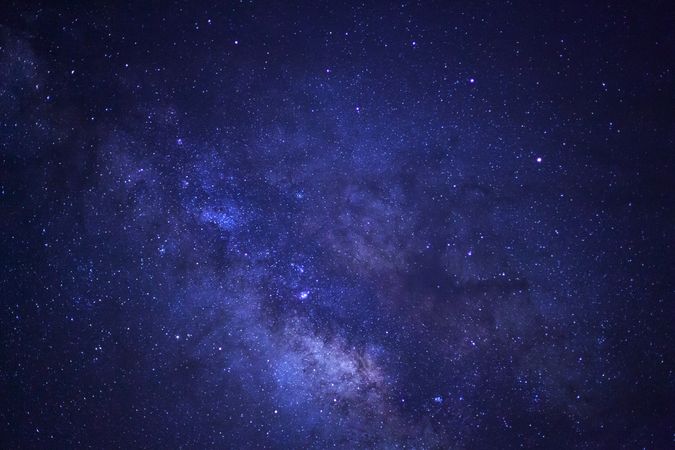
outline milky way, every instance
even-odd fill
[[[675,153],[675,10],[665,2],[584,5],[578,2],[280,3],[194,1],[159,4],[12,2],[0,7],[0,288],[0,448],[382,448],[450,449],[515,448],[669,448],[675,434],[673,358],[673,160]]]

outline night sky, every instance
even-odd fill
[[[675,445],[674,307],[675,103],[675,7],[668,2],[364,2],[137,2],[5,2],[0,7],[0,448],[451,449],[560,448],[665,449]]]

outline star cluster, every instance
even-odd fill
[[[635,3],[527,2],[280,3],[196,1],[160,4],[10,2],[0,8],[0,204],[1,286],[0,446],[4,448],[420,448],[668,448],[673,442],[673,170],[675,119],[673,8],[665,2]]]

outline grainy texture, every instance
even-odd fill
[[[671,2],[368,2],[364,5],[335,2],[4,2],[0,10],[0,448],[113,448],[344,449],[671,448],[675,431],[673,408],[673,229],[675,133],[675,15]]]

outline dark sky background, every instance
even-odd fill
[[[7,1],[0,8],[0,438],[1,448],[455,449],[554,448],[672,449],[675,432],[673,363],[675,115],[675,9],[670,2],[327,2],[33,2]]]

